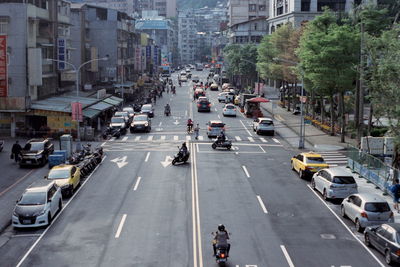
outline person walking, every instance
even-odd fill
[[[390,190],[393,194],[394,209],[397,210],[398,213],[400,213],[399,205],[400,199],[400,188],[399,179],[397,178],[393,180],[393,184],[390,188]]]
[[[198,140],[199,134],[200,127],[199,129],[199,125],[198,123],[194,129],[195,137],[196,140]]]
[[[21,144],[20,146],[18,139],[15,143],[14,145],[13,143],[12,150],[11,159],[14,159],[16,163],[20,160],[21,151],[22,149]]]

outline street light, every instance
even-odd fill
[[[304,149],[305,145],[305,134],[304,115],[303,99],[304,91],[304,72],[300,65],[299,71],[300,69],[301,75],[301,84],[302,82],[300,101],[300,112],[301,116],[300,117],[300,128],[299,143],[298,148],[300,149]],[[297,66],[300,64],[299,63],[294,61],[278,58],[273,58],[273,61],[278,61],[285,62]]]

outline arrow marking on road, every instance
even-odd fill
[[[120,157],[110,160],[111,161],[117,164],[118,167],[121,168],[127,165],[129,163],[126,161],[127,157],[128,156],[122,156],[124,157]]]
[[[163,161],[161,161],[162,166],[165,168],[169,165],[170,165],[173,159],[171,156],[166,156],[165,160]]]

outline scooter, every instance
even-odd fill
[[[179,152],[175,155],[173,160],[172,161],[172,165],[174,165],[178,163],[186,163],[188,161],[190,154],[190,152],[188,151],[185,156],[182,157],[180,152]]]
[[[229,255],[228,252],[228,245],[219,245],[214,242],[216,242],[217,241],[213,240],[213,245],[215,244],[216,248],[215,260],[219,266],[225,266],[225,264],[228,260]],[[216,234],[212,233],[213,236]]]
[[[230,150],[232,145],[232,142],[231,141],[227,139],[228,140],[226,140],[222,142],[217,140],[216,139],[212,145],[211,145],[213,149],[220,148],[227,148],[225,149]]]
[[[121,130],[117,128],[114,128],[108,127],[103,134],[103,136],[102,134],[103,139],[107,139],[109,137],[115,137],[117,140],[121,135]]]
[[[166,117],[167,116],[170,116],[171,112],[170,109],[165,109],[164,113]]]

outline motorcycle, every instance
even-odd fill
[[[217,140],[216,139],[212,145],[212,148],[215,149],[220,147],[221,148],[227,148],[225,149],[230,150],[232,145],[232,142],[229,140],[221,141]]]
[[[104,131],[103,136],[102,134],[103,139],[107,139],[109,137],[115,137],[117,140],[121,135],[121,129],[117,128],[106,127],[108,128]]]
[[[182,158],[181,152],[179,152],[177,153],[172,161],[172,165],[174,165],[178,163],[186,163],[188,161],[190,154],[189,150]]]
[[[164,112],[165,116],[170,116],[171,112],[170,109],[165,108]]]
[[[225,264],[228,260],[229,255],[228,252],[228,245],[219,245],[214,243],[217,241],[213,240],[213,244],[217,245],[216,246],[216,250],[215,259],[218,265],[223,266],[225,266]],[[214,233],[211,234],[214,235]]]

